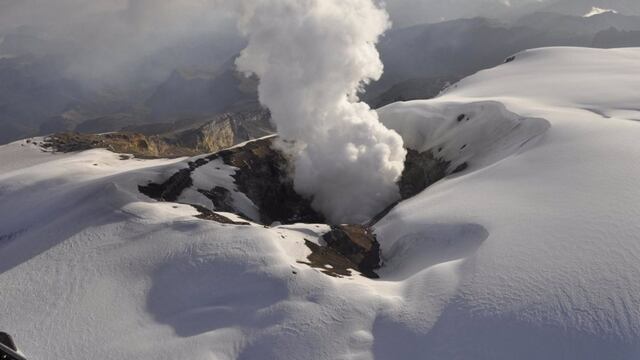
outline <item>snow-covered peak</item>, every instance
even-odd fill
[[[556,47],[528,50],[515,55],[514,60],[498,67],[480,72],[463,80],[450,88],[439,100],[459,98],[486,98],[507,100],[518,98],[519,102],[531,107],[536,103],[548,106],[559,106],[568,108],[611,111],[620,110],[631,110],[637,108],[637,100],[640,96],[640,89],[638,85],[640,70],[640,48],[614,49],[599,49],[572,47]]]
[[[606,9],[594,6],[589,12],[582,16],[586,18],[606,13],[619,13],[615,10],[611,9]]]

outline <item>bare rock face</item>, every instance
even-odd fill
[[[167,180],[161,184],[151,183],[145,186],[138,186],[140,192],[156,200],[163,201],[173,202],[177,201],[182,192],[193,185],[191,174],[194,169],[189,168],[185,169],[181,169]]]
[[[449,167],[450,163],[442,160],[435,157],[431,151],[428,151],[420,153],[408,148],[405,163],[405,168],[398,184],[399,186],[401,197],[404,200],[412,197],[418,194],[434,183],[442,179],[448,175],[447,170]]]
[[[328,248],[332,249],[345,258],[359,271],[365,276],[371,278],[378,278],[378,275],[373,271],[381,267],[380,246],[371,228],[361,225],[340,225],[331,227],[331,231],[325,234],[322,239],[326,242]]]
[[[311,207],[311,199],[303,197],[296,192],[292,180],[289,175],[289,163],[283,154],[272,148],[274,137],[250,142],[244,146],[219,152],[215,156],[220,158],[227,164],[238,168],[233,176],[238,190],[246,195],[260,210],[261,223],[269,225],[274,222],[279,222],[284,224],[303,223],[325,223],[325,218]]]
[[[246,141],[272,134],[273,129],[270,123],[270,112],[258,106],[254,109],[220,114],[201,121],[169,124],[154,124],[135,127],[129,127],[126,131],[103,134],[90,134],[71,132],[54,134],[46,139],[44,146],[54,151],[63,152],[72,152],[100,148],[104,148],[119,153],[131,154],[139,158],[172,158],[186,156],[194,156],[216,152]]]
[[[465,169],[467,165],[464,164],[452,172],[449,171],[450,163],[435,156],[432,151],[426,151],[421,153],[412,149],[407,149],[407,155],[403,172],[398,184],[401,197],[400,201],[408,199],[417,195],[433,184],[451,174]],[[399,202],[391,204],[386,208],[367,222],[367,226],[373,226],[381,220],[396,207]]]
[[[238,211],[233,207],[233,200],[232,196],[231,191],[223,187],[217,186],[210,190],[197,190],[201,193],[206,197],[212,201],[215,208],[218,211],[234,213]]]
[[[311,207],[311,200],[301,196],[294,190],[293,183],[289,176],[287,159],[278,151],[272,148],[273,138],[266,138],[251,142],[243,146],[222,151],[189,163],[189,167],[178,171],[161,184],[152,183],[138,187],[141,193],[160,201],[175,201],[179,198],[183,191],[193,185],[192,172],[216,159],[221,159],[225,164],[233,166],[237,169],[233,176],[238,191],[245,194],[256,205],[260,213],[260,223],[268,225],[278,221],[283,224],[304,223],[325,223],[325,218]],[[210,199],[217,210],[226,212],[235,213],[242,217],[246,217],[242,212],[234,208],[230,190],[212,184],[212,189],[198,189],[198,191]]]
[[[271,116],[268,110],[256,106],[255,109],[224,113],[210,118],[203,122],[184,128],[175,129],[158,135],[167,143],[174,146],[191,149],[196,153],[201,154],[211,153],[226,149],[239,143],[273,134],[274,130],[270,122]]]
[[[306,246],[311,250],[311,254],[307,258],[308,262],[298,262],[319,269],[322,273],[334,277],[340,277],[351,276],[353,270],[357,270],[364,276],[373,279],[379,278],[375,271],[382,266],[380,255],[380,245],[375,235],[370,227],[361,225],[342,225],[330,227],[332,229],[321,238],[327,245],[322,246],[308,240],[306,242]]]
[[[132,154],[137,157],[142,158],[155,158],[163,156],[170,157],[184,156],[185,154],[177,149],[169,149],[169,146],[160,142],[155,138],[136,133],[85,134],[69,132],[67,133],[60,133],[47,137],[42,146],[56,152],[62,152],[66,153],[99,148],[103,148],[118,153]]]
[[[233,124],[230,120],[226,119],[221,121],[213,122],[207,124],[198,129],[199,130],[196,134],[196,142],[193,147],[203,152],[203,153],[214,152],[231,147],[239,142],[246,141],[238,136],[237,137],[233,127]]]
[[[61,152],[65,153],[81,151],[92,149],[106,149],[116,153],[131,154],[139,158],[172,158],[195,155],[193,150],[174,146],[165,142],[157,136],[148,136],[137,133],[119,133],[97,134],[86,134],[69,132],[55,134],[46,138],[42,146],[55,152]]]

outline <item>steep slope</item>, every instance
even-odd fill
[[[44,143],[46,148],[56,152],[65,153],[99,148],[108,149],[115,152],[126,153],[141,158],[170,158],[184,156],[194,156],[218,151],[254,139],[273,134],[274,130],[270,122],[271,116],[269,111],[257,106],[255,110],[247,110],[239,112],[230,112],[207,118],[190,118],[172,123],[149,124],[137,126],[129,126],[119,132],[111,132],[100,134],[91,134],[72,132],[57,133],[46,137]],[[246,105],[247,109],[253,108]]]
[[[240,168],[202,157],[170,160],[124,159],[103,149],[71,154],[46,154],[36,143],[16,142],[0,148],[0,287],[7,296],[0,297],[0,321],[30,358],[241,359],[448,359],[636,359],[640,351],[640,284],[638,212],[640,112],[640,49],[599,50],[575,48],[550,48],[519,53],[508,63],[466,78],[435,99],[391,104],[379,110],[383,122],[398,131],[415,151],[433,151],[460,171],[396,206],[374,226],[384,262],[378,281],[359,276],[332,277],[308,264],[313,248],[324,245],[325,224],[263,225],[236,218],[205,198],[184,193],[178,202],[157,202],[140,193],[137,187],[162,183],[181,170],[195,166],[194,189],[225,187],[238,206],[253,207],[233,177]],[[200,218],[198,209],[186,203],[199,201],[237,224],[225,224]]]

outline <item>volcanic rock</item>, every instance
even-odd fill
[[[227,164],[238,168],[233,176],[238,190],[246,195],[258,208],[260,212],[261,222],[268,225],[274,222],[279,222],[283,224],[302,223],[325,223],[325,218],[311,207],[311,200],[300,195],[294,189],[293,181],[290,176],[289,161],[280,151],[273,149],[272,145],[275,138],[271,137],[250,142],[243,146],[222,151],[214,155],[222,159]]]
[[[431,151],[419,152],[411,149],[407,149],[407,156],[405,162],[405,168],[398,184],[400,191],[401,199],[405,200],[418,194],[431,185],[447,176],[450,163],[434,156]]]
[[[378,275],[373,271],[381,267],[380,246],[371,228],[361,225],[340,225],[332,227],[330,232],[326,233],[322,238],[326,243],[328,248],[332,249],[336,252],[341,255],[354,265],[354,268],[361,272],[365,276],[371,278],[378,278]]]

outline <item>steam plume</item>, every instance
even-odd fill
[[[270,109],[282,141],[295,143],[295,146],[283,146],[295,160],[294,182],[297,191],[304,195],[312,196],[314,207],[325,214],[331,222],[359,222],[367,220],[399,197],[396,182],[402,172],[406,153],[400,135],[380,124],[376,112],[358,100],[358,93],[366,83],[377,79],[382,75],[383,67],[375,46],[379,38],[389,26],[388,14],[371,0],[234,0],[229,2],[238,16],[239,29],[248,37],[248,45],[236,62],[240,71],[256,74],[260,79],[259,93],[261,102]]]

